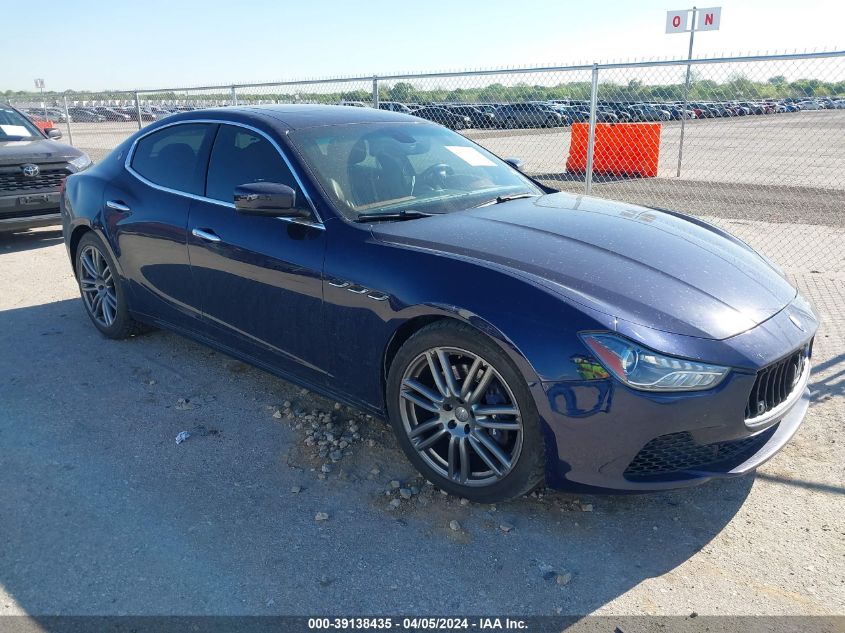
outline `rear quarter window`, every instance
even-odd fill
[[[205,158],[212,128],[211,124],[190,124],[186,123],[168,127],[148,135],[138,141],[131,162],[132,169],[154,184],[187,193],[202,195],[204,186]]]

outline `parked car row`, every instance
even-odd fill
[[[412,114],[457,130],[472,128],[500,128],[559,127],[590,120],[590,102],[582,100],[553,100],[512,103],[405,103],[393,101],[379,102],[379,109]],[[596,121],[605,123],[665,121],[770,114],[825,109],[845,109],[845,99],[823,98],[800,100],[792,99],[753,101],[688,102],[685,109],[683,102],[614,102],[600,101],[596,108]],[[359,101],[341,101],[340,105],[370,107],[367,103]]]
[[[464,103],[380,101],[378,105],[380,109],[414,115],[455,130],[480,129],[552,128],[590,121],[590,101],[561,99],[557,100],[508,103]],[[596,121],[607,123],[666,121],[786,113],[807,110],[845,109],[845,99],[836,97],[802,99],[790,98],[775,100],[688,102],[685,110],[683,102],[615,102],[600,100],[596,107]],[[82,122],[138,122],[139,114],[142,122],[156,121],[176,113],[195,110],[206,106],[172,105],[162,104],[141,106],[72,106],[67,108],[67,115],[61,107],[29,108],[22,110],[34,121],[64,122],[68,120]],[[343,100],[338,105],[357,107],[372,107],[371,102]]]
[[[123,122],[138,121],[138,109],[135,105],[127,106],[115,106],[68,106],[66,115],[64,108],[58,107],[50,107],[24,108],[20,110],[34,121],[48,120],[65,123],[69,120],[73,122]],[[174,113],[199,109],[191,106],[179,106],[167,107],[153,106],[140,106],[140,117],[142,121],[147,122],[159,120]]]

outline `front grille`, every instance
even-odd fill
[[[804,346],[789,356],[760,370],[757,375],[746,406],[745,418],[750,421],[757,417],[764,415],[785,401],[795,388],[807,362],[808,346]]]
[[[694,439],[691,433],[686,431],[663,435],[653,439],[641,449],[626,469],[624,475],[630,479],[634,479],[665,475],[691,469],[699,469],[732,461],[738,464],[761,448],[775,432],[777,424],[765,431],[756,435],[740,439],[699,445]]]
[[[41,170],[38,176],[30,177],[24,176],[19,167],[14,171],[4,170],[0,175],[0,194],[36,191],[55,191],[60,189],[62,180],[72,173],[66,168],[47,166],[40,166]]]

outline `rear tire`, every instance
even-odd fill
[[[538,414],[524,377],[500,348],[480,332],[466,325],[444,320],[429,325],[415,334],[400,348],[390,367],[387,382],[387,403],[390,423],[406,456],[424,477],[445,491],[478,502],[490,503],[509,499],[528,493],[544,480],[545,452]]]
[[[75,265],[76,276],[84,308],[95,327],[106,337],[114,339],[122,339],[151,329],[134,320],[130,314],[123,280],[117,272],[117,266],[101,239],[94,232],[88,232],[81,238],[77,247]]]

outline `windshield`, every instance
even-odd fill
[[[37,128],[25,117],[13,109],[0,105],[0,141],[21,140],[35,138],[41,138]]]
[[[411,210],[428,214],[444,213],[470,208],[497,198],[523,194],[539,195],[543,192],[528,179],[496,157],[458,134],[438,126],[413,123],[379,123],[313,127],[293,132],[290,136],[323,189],[342,213],[352,220],[363,214],[394,213]]]

